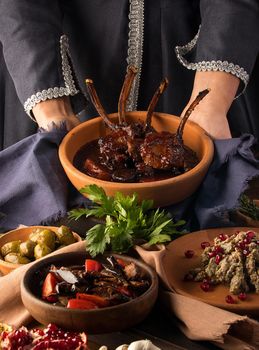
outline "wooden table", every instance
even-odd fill
[[[133,328],[125,331],[108,334],[94,335],[89,335],[89,340],[90,350],[97,350],[102,345],[108,346],[109,350],[113,350],[118,346],[124,344],[129,344],[135,340],[146,339],[150,340],[158,347],[163,350],[184,350],[182,349],[191,350],[215,350],[220,348],[206,342],[194,342],[185,337],[176,325],[175,319],[173,316],[169,317],[160,307],[158,303],[145,321]]]

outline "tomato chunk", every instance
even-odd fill
[[[100,307],[105,307],[109,305],[109,300],[103,297],[95,295],[84,293],[77,293],[76,295],[76,299],[92,301],[93,302]]]
[[[86,259],[85,262],[85,268],[86,272],[88,272],[97,271],[97,272],[102,270],[103,269],[102,264],[95,260],[91,259]]]
[[[93,302],[88,300],[78,299],[71,299],[68,301],[67,308],[74,309],[83,309],[85,310],[96,309],[99,307]]]
[[[128,264],[122,259],[118,258],[116,259],[118,264],[121,265],[122,269],[123,268]]]
[[[56,290],[56,286],[58,282],[58,281],[54,274],[50,272],[49,272],[46,277],[43,284],[42,289],[42,298],[46,300],[48,300],[50,296],[53,296],[57,294]]]

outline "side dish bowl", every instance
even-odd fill
[[[39,229],[49,229],[55,232],[57,231],[58,227],[52,226],[27,226],[29,227],[24,227],[15,229],[4,234],[0,237],[0,252],[3,245],[9,242],[15,241],[19,240],[23,242],[29,239],[29,236],[34,230]],[[0,254],[0,272],[4,275],[5,275],[9,273],[15,269],[21,266],[23,266],[23,264],[18,264],[14,263],[6,262]],[[76,233],[73,232],[74,237],[77,241],[81,241],[81,237]]]
[[[105,181],[87,175],[77,169],[73,164],[74,158],[77,153],[85,144],[106,134],[107,130],[102,119],[98,117],[80,124],[67,134],[63,140],[59,148],[59,157],[62,165],[68,177],[74,186],[79,190],[83,187],[91,184],[95,184],[103,188],[108,196],[113,196],[116,192],[120,192],[126,195],[131,195],[135,192],[138,193],[139,200],[150,199],[154,200],[154,206],[157,207],[170,205],[181,201],[193,194],[201,183],[209,167],[213,157],[213,142],[203,129],[193,122],[187,120],[183,135],[184,144],[193,150],[198,156],[199,162],[194,168],[183,174],[168,179],[139,183],[124,183]],[[175,133],[179,124],[180,119],[172,115],[161,113],[154,113],[152,124],[156,131],[168,131]],[[128,123],[135,122],[139,120],[144,121],[146,117],[146,111],[136,111],[134,112],[128,112],[126,116]],[[113,121],[117,121],[117,112],[108,116]]]
[[[63,328],[70,330],[85,331],[88,333],[103,333],[117,331],[131,327],[140,322],[146,317],[151,310],[156,300],[158,291],[158,279],[156,273],[148,266],[144,263],[140,261],[127,256],[112,254],[115,258],[123,259],[126,262],[134,262],[144,273],[150,281],[150,286],[146,292],[135,298],[122,304],[96,309],[89,310],[71,309],[64,307],[51,304],[41,300],[40,295],[41,294],[40,285],[42,277],[41,271],[53,264],[56,266],[71,266],[75,264],[83,265],[86,258],[88,257],[86,252],[72,252],[49,257],[37,262],[30,267],[26,273],[21,283],[21,295],[24,306],[37,321],[44,324],[54,323]]]

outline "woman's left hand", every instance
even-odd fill
[[[226,139],[231,138],[231,134],[227,118],[226,113],[222,112],[218,112],[216,109],[210,108],[210,104],[209,107],[204,100],[204,106],[201,100],[201,104],[197,106],[188,119],[193,121],[203,128],[213,139]],[[188,105],[182,114],[182,116],[188,107]],[[205,100],[206,96],[204,99]]]
[[[231,138],[231,134],[227,118],[227,114],[236,94],[239,84],[239,79],[230,73],[209,71],[210,72],[196,72],[192,94],[189,102],[183,111],[182,116],[201,90],[209,88],[211,90],[196,107],[192,113],[189,119],[197,123],[214,139],[226,139]]]

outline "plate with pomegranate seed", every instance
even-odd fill
[[[176,239],[167,246],[167,252],[164,259],[164,266],[168,280],[172,287],[177,293],[194,298],[207,303],[233,312],[255,316],[259,316],[259,276],[258,272],[259,260],[259,230],[255,228],[243,227],[222,228],[210,229],[194,232]]]

